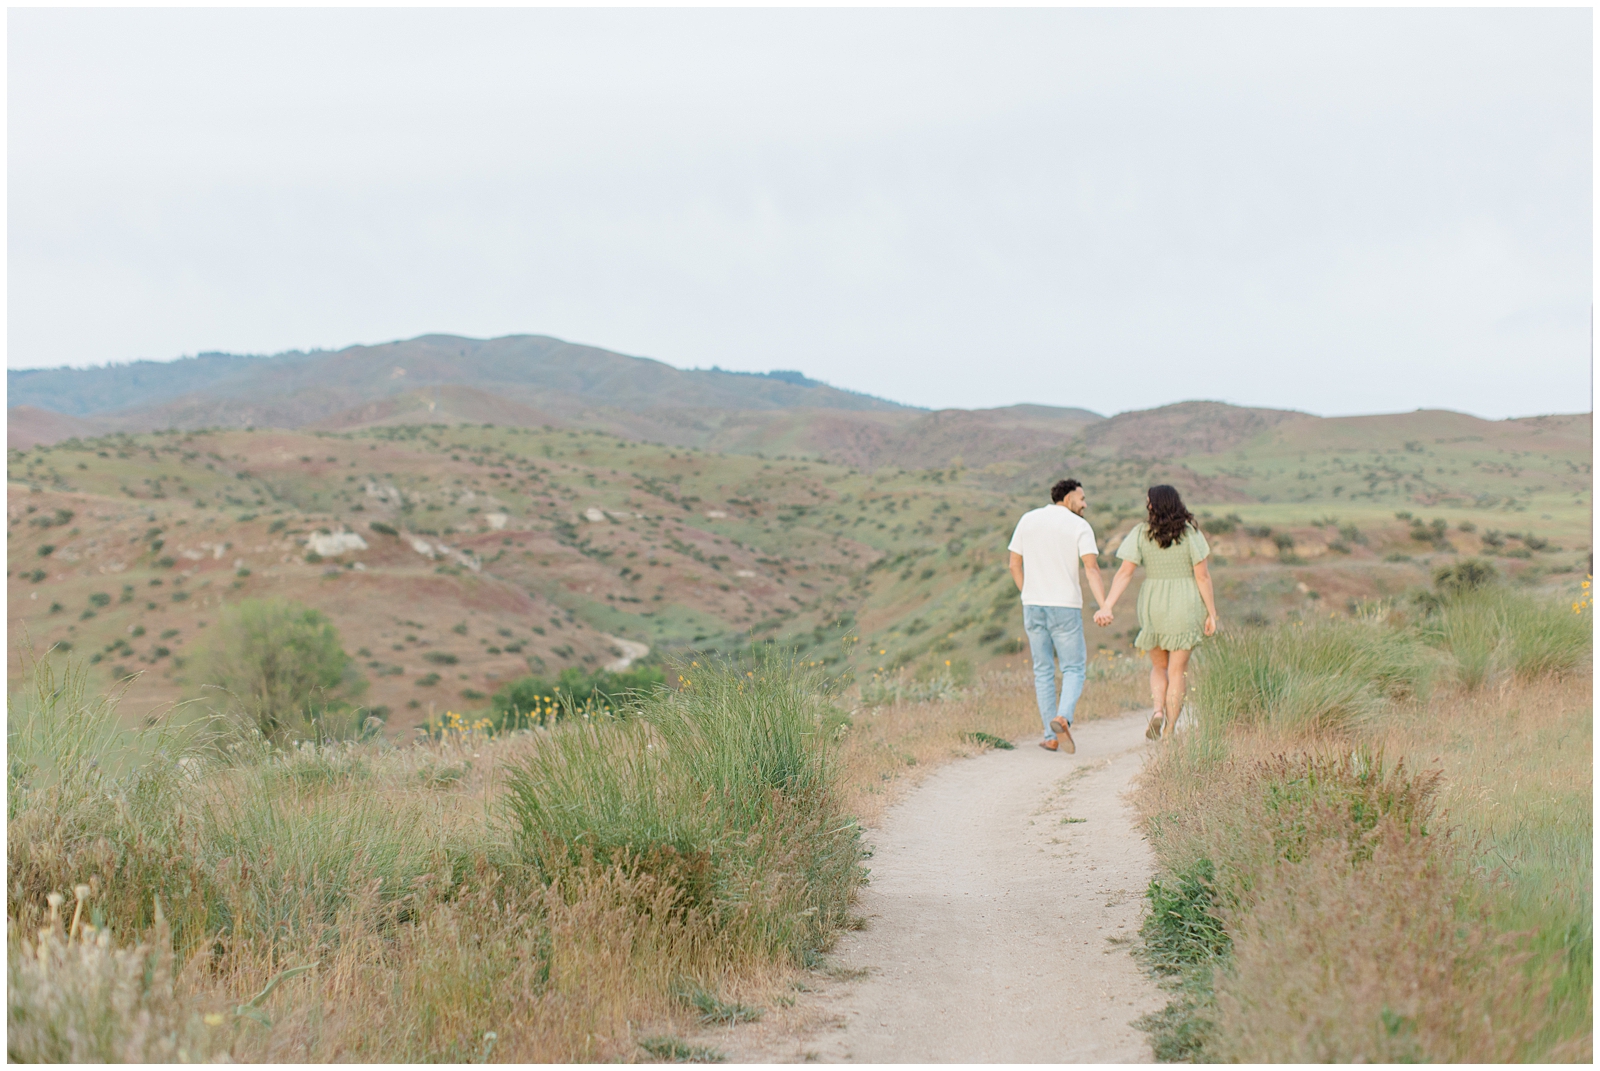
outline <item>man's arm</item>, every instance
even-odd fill
[[[1023,561],[1023,556],[1013,551],[1009,554],[1009,570],[1019,592],[1023,587],[1024,580]]]
[[[1083,554],[1082,558],[1090,591],[1094,596],[1099,607],[1104,607],[1106,600],[1106,595],[1098,562],[1097,554]]]

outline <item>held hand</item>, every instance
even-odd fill
[[[1203,631],[1205,636],[1209,637],[1215,634],[1217,630],[1218,624],[1216,616],[1208,614],[1205,622]]]
[[[1109,626],[1115,617],[1111,609],[1103,608],[1097,610],[1093,617],[1094,622],[1099,626],[1104,627]]]

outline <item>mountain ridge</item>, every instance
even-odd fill
[[[274,395],[296,397],[294,427],[377,397],[432,385],[514,386],[586,397],[605,397],[611,406],[642,409],[677,403],[745,409],[781,408],[804,404],[819,408],[895,411],[914,407],[821,383],[794,371],[751,373],[677,368],[658,361],[539,335],[512,335],[480,340],[442,333],[372,345],[352,345],[336,351],[293,351],[267,356],[208,353],[167,362],[142,361],[84,369],[67,368],[8,370],[9,405],[26,405],[79,417],[98,416],[120,431],[170,415],[188,420],[202,418],[208,406],[229,419],[211,422],[228,425],[254,412],[246,405]]]

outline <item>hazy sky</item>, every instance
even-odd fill
[[[1450,407],[1492,417],[1590,408],[1592,33],[1589,10],[10,10],[8,360],[11,368],[350,345],[441,332],[478,336],[541,333],[686,366],[798,370],[840,386],[931,407],[1043,403],[1115,412],[1197,397],[1331,414]]]

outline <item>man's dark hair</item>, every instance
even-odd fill
[[[1065,479],[1055,483],[1051,489],[1051,503],[1060,503],[1069,494],[1083,485],[1075,479]]]

